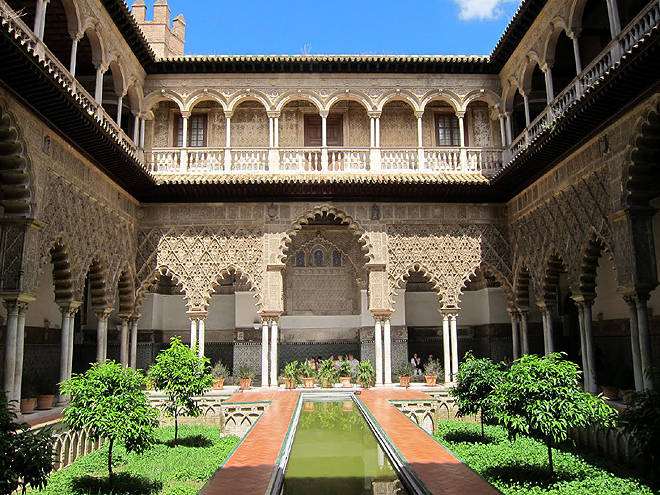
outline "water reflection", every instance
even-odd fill
[[[406,493],[390,463],[358,409],[353,407],[353,401],[339,401],[335,402],[304,402],[285,475],[283,491],[283,495],[322,495],[326,494],[359,495],[375,494],[379,495],[402,494]]]

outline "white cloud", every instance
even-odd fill
[[[502,3],[509,3],[514,1],[518,2],[521,0],[451,0],[459,6],[459,19],[464,20],[489,20],[497,18],[504,14],[502,7]]]

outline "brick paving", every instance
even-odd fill
[[[395,388],[364,390],[360,397],[369,410],[399,451],[431,492],[435,494],[495,495],[500,493],[471,470],[389,403],[390,399],[405,400],[430,400],[422,390],[408,390]],[[254,391],[234,395],[227,403],[238,402],[271,401],[271,404],[236,450],[208,484],[202,495],[223,495],[235,493],[256,494],[265,493],[274,470],[300,391],[273,391]]]

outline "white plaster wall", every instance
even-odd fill
[[[62,316],[58,306],[55,302],[54,290],[52,274],[54,268],[51,262],[44,267],[39,279],[37,294],[37,300],[29,305],[26,315],[26,321],[24,325],[34,327],[44,327],[44,319],[50,322],[50,328],[60,328]],[[6,319],[6,311],[3,305],[2,310],[2,316]]]
[[[442,326],[442,317],[438,310],[440,307],[438,296],[435,292],[406,292],[404,297],[406,309],[405,320],[407,326]]]
[[[402,326],[406,324],[406,291],[403,289],[399,289],[398,293],[394,296],[393,300],[394,306],[393,304],[394,311],[392,315],[390,324],[393,326]]]
[[[608,253],[603,253],[599,261],[599,265],[596,274],[596,298],[593,305],[592,310],[594,321],[601,312],[604,320],[615,319],[628,318],[629,314],[628,307],[621,295],[617,293],[616,288],[618,287],[617,274],[614,263],[610,258]]]
[[[140,312],[142,316],[139,321],[139,329],[146,329],[171,330],[178,330],[189,329],[190,326],[189,319],[186,313],[187,309],[183,296],[179,295],[165,295],[148,293],[146,295]]]
[[[257,300],[254,296],[254,292],[235,292],[235,328],[252,328],[256,324],[260,325],[261,319],[258,313]]]

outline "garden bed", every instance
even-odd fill
[[[78,459],[68,468],[52,474],[49,478],[47,487],[43,491],[30,490],[29,494],[58,495],[88,495],[122,494],[139,495],[195,495],[211,477],[240,441],[238,437],[232,436],[222,437],[218,427],[180,425],[177,445],[173,446],[174,426],[161,427],[156,430],[157,443],[151,448],[141,454],[127,453],[120,443],[113,450],[113,465],[115,474],[114,491],[108,486],[107,443],[100,450]]]
[[[498,426],[485,426],[485,439],[481,435],[481,426],[475,423],[452,421],[440,421],[435,436],[437,440],[485,479],[506,495],[548,494],[583,495],[643,495],[660,494],[660,490],[653,490],[629,472],[600,459],[579,453],[568,444],[558,447],[553,453],[555,472],[555,477],[551,478],[548,469],[548,458],[547,447],[541,442],[523,436],[515,441],[509,441],[505,430]]]

